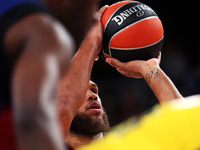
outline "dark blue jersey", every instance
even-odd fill
[[[43,12],[48,13],[48,12],[43,3],[40,2],[40,0],[0,0],[0,113],[1,111],[1,107],[7,105],[5,106],[10,106],[11,104],[11,96],[10,87],[11,75],[13,67],[12,63],[8,61],[6,51],[4,45],[4,40],[6,33],[12,25],[13,25],[21,19],[26,16],[32,13],[39,12]]]
[[[6,13],[10,10],[20,5],[26,4],[29,3],[27,4],[32,4],[41,5],[39,1],[40,0],[1,0],[0,3],[0,17]]]

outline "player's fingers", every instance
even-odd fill
[[[158,57],[157,58],[159,62],[160,65],[161,59],[161,52],[160,50]]]
[[[106,61],[108,63],[112,66],[116,68],[124,68],[125,67],[125,63],[119,61],[119,60],[112,58],[107,58]]]
[[[130,77],[131,77],[131,73],[123,70],[120,68],[116,68],[118,72],[125,76]]]
[[[109,6],[110,5],[106,5],[102,7],[98,12],[101,16],[102,16],[102,15]]]
[[[98,61],[99,59],[99,54],[95,59],[95,61]]]
[[[95,14],[95,18],[100,21],[101,18],[104,12],[109,6],[110,5],[106,5],[104,6]]]
[[[117,71],[123,75],[127,77],[138,78],[142,78],[142,74],[141,76],[140,74],[127,71],[124,70],[120,68],[117,68]]]

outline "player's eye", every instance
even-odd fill
[[[92,89],[89,91],[91,91],[95,94],[97,94],[98,90],[97,92],[97,89]]]

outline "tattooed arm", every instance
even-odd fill
[[[177,89],[173,83],[169,78],[163,71],[160,67],[155,67],[157,68],[154,68],[150,71],[146,73],[147,72],[144,72],[145,76],[143,74],[144,78],[153,91],[160,103],[171,100],[175,99],[179,99],[183,98],[182,96]]]
[[[169,78],[163,71],[159,66],[161,58],[161,52],[158,57],[159,58],[153,58],[149,60],[145,61],[139,61],[141,60],[126,62],[128,63],[123,63],[113,58],[109,58],[105,61],[114,67],[122,74],[128,77],[139,78],[144,78],[147,83],[153,91],[160,103],[164,102],[165,101],[169,101],[175,99],[179,99],[183,98],[173,83]]]

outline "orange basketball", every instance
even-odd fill
[[[137,1],[124,1],[113,4],[109,7],[104,13],[102,17],[102,22],[104,30],[103,39],[103,48],[102,53],[104,59],[108,57],[113,57],[121,61],[125,62],[133,60],[147,60],[154,57],[157,57],[162,47],[164,36],[164,32],[163,27],[161,21],[153,9],[146,5]]]

